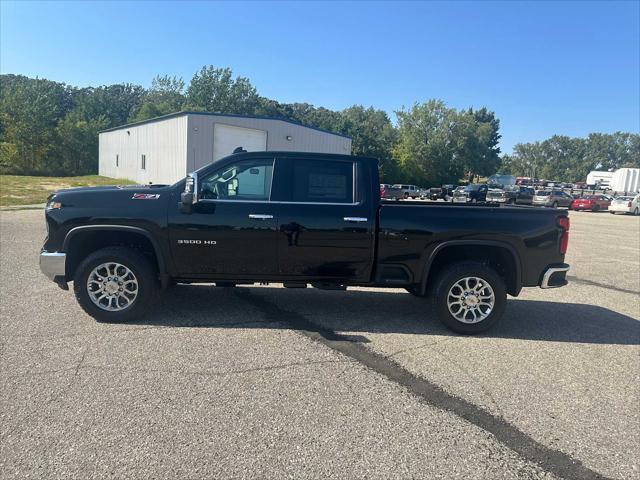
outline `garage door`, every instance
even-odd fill
[[[247,151],[265,151],[267,144],[267,131],[239,127],[216,123],[214,124],[213,157],[214,161],[232,154],[236,148],[241,147]]]

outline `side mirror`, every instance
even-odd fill
[[[198,193],[197,188],[198,184],[197,173],[192,173],[187,176],[185,184],[185,188],[181,195],[181,211],[184,213],[191,213],[193,207],[198,201]]]

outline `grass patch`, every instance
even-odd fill
[[[55,191],[62,189],[87,186],[116,185],[131,184],[135,183],[128,180],[120,179],[116,179],[95,175],[71,177],[54,177],[32,176],[0,175],[0,206],[28,205],[45,203],[48,196]]]

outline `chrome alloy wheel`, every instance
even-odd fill
[[[87,291],[92,302],[101,309],[108,311],[121,311],[132,305],[138,294],[138,282],[136,277],[129,268],[121,264],[113,262],[107,262],[100,265],[93,269],[87,279]]]
[[[493,310],[495,303],[495,296],[493,290],[488,282],[478,277],[465,277],[453,284],[448,293],[447,298],[447,303],[449,311],[454,318],[463,323],[470,324],[477,323],[487,318]]]

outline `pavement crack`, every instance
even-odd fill
[[[84,365],[84,355],[81,361],[76,366],[60,369],[29,372],[30,375],[42,375],[53,374],[68,371],[74,371],[73,377],[77,376],[80,370],[99,370],[135,373],[150,373],[169,374],[190,375],[210,377],[219,377],[239,375],[255,372],[266,371],[271,371],[295,367],[303,367],[321,364],[340,363],[346,363],[342,360],[329,360],[298,362],[293,362],[282,364],[241,369],[224,371],[214,371],[198,370],[200,371],[161,369],[148,369],[140,368],[124,369],[114,366],[90,365]],[[66,391],[73,385],[73,381],[61,392],[63,393],[48,401],[50,403],[61,396]],[[21,374],[8,377],[7,378],[23,376]]]
[[[299,313],[286,310],[261,296],[253,293],[248,289],[236,289],[234,294],[259,310],[269,320],[275,321],[277,319],[290,325],[293,330],[358,362],[404,388],[430,406],[451,413],[493,435],[496,440],[519,455],[524,459],[536,464],[546,471],[560,477],[568,479],[603,479],[607,477],[587,467],[579,460],[561,451],[545,446],[500,416],[495,415],[463,398],[452,395],[436,384],[422,377],[416,376],[388,357],[373,351],[362,344],[351,340],[346,336],[312,322]]]

